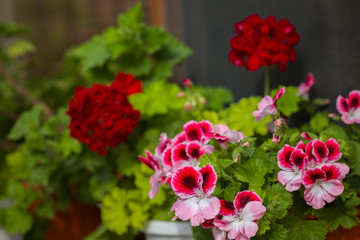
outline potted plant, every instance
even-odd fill
[[[348,229],[358,225],[357,208],[360,203],[358,186],[360,159],[359,151],[360,111],[360,90],[352,90],[348,96],[338,96],[336,106],[341,116],[321,110],[322,105],[330,104],[328,100],[318,99],[312,101],[309,97],[309,90],[315,82],[314,76],[311,72],[300,86],[280,86],[269,94],[268,85],[269,67],[277,64],[283,72],[286,68],[286,62],[296,60],[293,48],[299,40],[295,27],[286,20],[277,21],[273,15],[263,19],[256,15],[252,15],[235,24],[236,35],[231,41],[232,50],[229,54],[229,60],[237,66],[243,66],[252,71],[265,67],[265,96],[261,98],[245,98],[227,108],[209,114],[207,119],[196,118],[183,124],[183,129],[175,134],[161,133],[156,149],[138,157],[141,161],[154,172],[149,181],[151,187],[149,198],[154,197],[163,184],[173,191],[172,195],[176,197],[170,209],[174,220],[189,221],[193,227],[194,239],[325,239],[328,233],[340,227]]]

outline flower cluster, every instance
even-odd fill
[[[307,145],[300,141],[295,148],[287,144],[280,150],[277,156],[278,165],[281,170],[278,174],[277,178],[280,183],[285,186],[286,190],[291,192],[299,189],[303,184],[305,187],[304,197],[308,205],[312,206],[315,209],[320,209],[325,205],[325,201],[329,203],[333,201],[335,197],[339,195],[343,192],[344,188],[342,181],[349,172],[349,167],[344,163],[336,162],[341,158],[342,154],[339,150],[339,144],[333,139],[331,138],[325,142],[317,139],[310,141]]]
[[[128,134],[132,132],[134,127],[136,127],[140,112],[134,109],[128,100],[127,96],[141,91],[141,84],[140,80],[134,80],[134,75],[119,73],[116,77],[114,82],[110,86],[106,86],[99,84],[94,84],[91,88],[77,87],[75,91],[75,95],[70,101],[67,113],[71,118],[69,127],[71,131],[71,136],[88,145],[91,150],[105,156],[107,153],[106,146],[115,146],[120,142],[125,141]]]
[[[148,197],[153,198],[158,191],[161,184],[165,184],[170,186],[178,198],[171,208],[171,212],[176,211],[173,220],[178,219],[185,221],[190,220],[191,225],[196,226],[202,225],[205,228],[212,228],[215,239],[225,239],[228,232],[228,239],[248,239],[256,234],[258,228],[256,221],[260,219],[266,211],[261,199],[254,191],[244,191],[237,194],[232,203],[210,195],[214,192],[217,180],[217,174],[213,166],[209,164],[201,168],[199,159],[202,155],[214,152],[214,146],[209,143],[212,139],[217,143],[219,148],[226,150],[228,143],[239,143],[244,137],[242,133],[230,130],[226,125],[219,124],[214,126],[208,121],[203,120],[199,122],[193,121],[186,122],[183,127],[184,130],[172,139],[168,138],[163,132],[160,137],[160,141],[153,155],[147,150],[147,157],[139,156],[140,160],[149,167],[154,170],[154,175],[151,176],[150,181],[151,189]]]
[[[229,60],[235,65],[240,67],[244,66],[251,71],[255,71],[262,66],[270,66],[278,63],[278,68],[282,71],[286,71],[286,65],[288,61],[295,61],[296,57],[296,53],[292,48],[299,42],[300,37],[297,33],[295,27],[287,20],[276,21],[275,16],[269,16],[265,19],[260,18],[258,15],[254,14],[245,18],[243,21],[237,22],[234,26],[237,35],[231,39],[230,43],[232,49],[229,54]]]
[[[345,124],[351,124],[356,123],[360,124],[360,91],[358,90],[354,90],[349,93],[349,95],[347,99],[340,95],[337,98],[336,106],[338,111],[341,113],[341,118]]]

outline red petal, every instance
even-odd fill
[[[206,166],[200,169],[200,172],[202,176],[203,180],[202,188],[204,193],[208,196],[215,190],[217,179],[217,175],[212,165],[208,164]]]
[[[221,206],[219,214],[224,216],[231,215],[235,215],[235,209],[233,203],[234,202],[227,201],[220,199],[220,202]]]
[[[202,176],[200,172],[196,170],[191,166],[185,166],[174,174],[171,181],[171,186],[175,194],[181,198],[188,198],[194,196],[195,196],[197,191],[201,190],[202,180]]]
[[[328,156],[329,151],[325,144],[321,141],[317,139],[315,141],[314,139],[312,146],[313,148],[312,153],[319,162],[319,163],[323,162],[321,161]]]
[[[191,141],[198,140],[196,141],[201,141],[201,140],[203,136],[203,132],[201,128],[199,126],[197,122],[192,120],[192,121],[187,122],[183,127],[188,140]]]
[[[286,144],[278,153],[277,157],[278,163],[278,165],[281,169],[286,170],[292,170],[292,163],[290,162],[290,158],[291,154],[294,150],[295,148],[290,146]]]
[[[257,201],[262,202],[262,200],[255,192],[251,191],[242,191],[237,194],[234,200],[234,206],[237,211],[240,212],[240,210],[244,208],[247,203],[251,201]]]

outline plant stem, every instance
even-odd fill
[[[265,96],[269,95],[270,83],[269,70],[269,66],[265,66],[264,69],[264,96]]]

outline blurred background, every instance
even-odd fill
[[[194,49],[194,53],[186,62],[186,68],[177,69],[176,76],[176,81],[180,81],[186,76],[190,78],[197,83],[208,85],[221,85],[231,89],[237,99],[246,96],[262,94],[263,76],[262,70],[255,72],[250,72],[242,68],[233,67],[227,60],[227,55],[230,49],[229,41],[234,35],[233,24],[251,14],[256,13],[263,17],[273,15],[279,20],[284,18],[289,20],[296,28],[301,37],[300,42],[295,49],[298,53],[296,62],[288,64],[288,70],[284,73],[275,68],[271,72],[271,87],[275,88],[278,84],[298,84],[304,80],[308,72],[313,72],[317,80],[313,93],[317,97],[330,98],[333,102],[338,94],[347,94],[351,89],[359,88],[360,62],[357,54],[360,50],[360,16],[357,12],[360,8],[360,2],[355,0],[344,1],[336,0],[303,1],[291,0],[230,0],[223,2],[212,0],[201,0],[197,1],[183,0],[142,0],[147,24],[164,26],[168,31]],[[23,1],[17,0],[0,0],[1,11],[0,20],[14,21],[29,26],[30,30],[29,38],[37,47],[38,61],[33,70],[35,75],[39,76],[50,75],[58,71],[65,50],[69,47],[80,43],[94,34],[102,32],[107,26],[115,24],[117,14],[126,10],[135,4],[136,0],[80,0],[72,1],[50,0]]]

